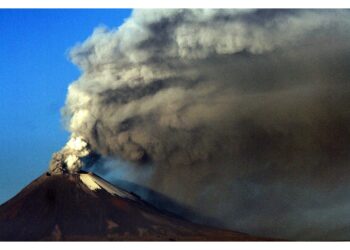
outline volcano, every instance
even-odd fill
[[[176,216],[160,210],[145,202],[136,195],[114,186],[93,173],[82,172],[74,174],[64,174],[58,175],[44,174],[32,182],[13,198],[0,206],[0,241],[49,241],[53,240],[72,241],[151,241],[168,241],[172,240],[189,241],[243,241],[264,240],[246,234],[198,225],[184,220]]]

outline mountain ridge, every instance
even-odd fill
[[[49,241],[53,240],[68,241],[124,241],[168,241],[172,240],[187,241],[203,241],[207,240],[214,241],[244,241],[267,240],[262,238],[254,237],[247,234],[198,225],[158,209],[142,200],[139,196],[114,186],[95,174],[82,172],[75,174],[51,175],[47,173],[40,176],[24,188],[14,197],[0,206],[0,241]]]

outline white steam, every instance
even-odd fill
[[[55,153],[52,158],[50,166],[50,172],[54,174],[71,173],[77,173],[85,164],[87,159],[92,153],[86,140],[79,136],[72,135],[70,139],[64,147],[60,151]]]

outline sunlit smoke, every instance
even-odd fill
[[[340,180],[350,180],[348,168],[350,147],[350,12],[346,10],[177,10],[135,10],[119,29],[97,28],[86,41],[74,47],[70,53],[71,59],[82,70],[82,75],[70,85],[63,114],[68,130],[85,141],[92,150],[103,156],[114,157],[130,163],[136,171],[142,172],[145,166],[153,166],[149,179],[139,183],[167,196],[203,215],[214,218],[219,226],[261,235],[291,238],[310,237],[302,230],[324,233],[326,229],[316,227],[320,219],[324,225],[330,224],[329,214],[338,211],[340,200],[338,193],[327,194],[322,190],[337,190]],[[79,169],[84,162],[72,145],[53,156],[53,169]],[[324,211],[314,208],[319,203],[310,200],[311,196],[328,202]],[[345,226],[345,221],[336,220],[334,231]]]
[[[91,163],[91,161],[94,155],[89,146],[86,140],[80,136],[72,135],[70,139],[64,147],[60,151],[53,154],[49,170],[52,174],[73,173],[78,173],[80,169],[84,167],[87,163]]]

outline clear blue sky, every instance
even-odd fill
[[[102,25],[109,27],[118,27],[130,14],[132,10],[9,10],[1,9],[0,14],[0,141],[0,204],[9,199],[35,178],[46,171],[52,153],[60,149],[66,142],[68,134],[63,128],[60,116],[60,109],[64,104],[67,88],[70,82],[78,78],[80,74],[78,69],[69,61],[67,54],[68,50],[77,43],[85,40],[92,32],[95,27]]]

